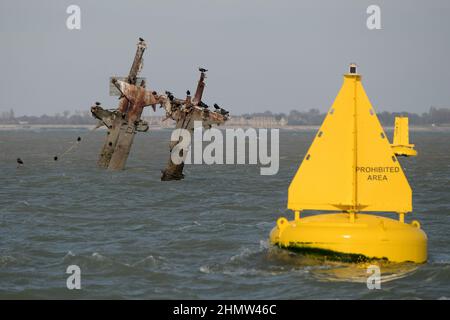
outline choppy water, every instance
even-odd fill
[[[55,163],[51,158],[67,148],[79,135],[84,138],[86,131],[30,131],[0,132],[0,298],[154,298],[205,299],[258,298],[291,299],[313,298],[340,299],[450,298],[450,248],[449,244],[450,202],[450,133],[436,132],[412,132],[412,139],[421,154],[416,158],[401,160],[414,191],[414,218],[420,221],[429,238],[429,262],[424,265],[385,265],[381,270],[386,280],[380,290],[368,290],[365,283],[366,270],[358,265],[323,264],[271,247],[267,242],[268,235],[279,215],[292,216],[285,208],[288,185],[315,132],[280,132],[280,172],[274,176],[259,176],[259,166],[205,166],[192,165],[185,168],[186,180],[177,182],[159,182],[160,171],[167,164],[169,131],[158,131],[138,135],[126,171],[110,172],[96,168],[97,155],[103,141],[104,132],[93,132],[78,147]],[[81,291],[66,289],[66,267],[72,264],[79,265],[82,272]],[[16,169],[16,157],[24,159],[25,167]]]

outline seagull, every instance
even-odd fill
[[[203,73],[203,72],[207,72],[208,70],[204,68],[200,67],[199,66],[199,71]]]
[[[220,108],[216,102],[214,105],[214,108],[217,110],[221,109]]]
[[[16,160],[19,165],[23,165],[24,163],[21,158],[17,158],[17,160]]]

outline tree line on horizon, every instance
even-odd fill
[[[378,117],[382,125],[394,125],[395,117],[400,116],[407,116],[409,119],[409,124],[418,126],[421,125],[450,125],[450,108],[441,108],[431,107],[428,112],[420,114],[409,112],[394,112],[384,111],[376,114]],[[307,111],[291,110],[289,114],[281,113],[273,113],[269,111],[258,113],[245,114],[242,116],[249,119],[258,116],[271,117],[275,117],[276,120],[286,119],[288,125],[320,125],[323,121],[326,114],[325,112],[321,112],[317,109],[310,109]]]
[[[90,111],[77,111],[72,114],[68,111],[50,116],[45,114],[40,116],[15,116],[13,109],[0,113],[0,124],[34,124],[49,125],[53,124],[84,125],[96,124],[97,120],[92,117]],[[383,125],[393,125],[396,116],[408,116],[410,125],[450,125],[450,108],[441,108],[431,107],[428,112],[420,114],[409,112],[394,112],[384,111],[376,114]],[[257,117],[272,117],[278,120],[285,119],[288,125],[296,126],[305,125],[320,125],[325,117],[325,113],[313,108],[307,111],[291,110],[288,114],[284,113],[274,113],[270,111],[266,111],[261,113],[247,113],[240,116],[247,119],[251,119]]]

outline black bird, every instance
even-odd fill
[[[187,89],[186,93],[189,97],[190,94],[190,91],[188,90]]]
[[[16,160],[19,165],[23,165],[24,163],[21,158],[17,158],[17,160]]]
[[[216,102],[214,105],[214,108],[217,110],[221,109],[220,108]]]
[[[208,70],[204,68],[200,67],[199,66],[199,71],[202,72],[207,72]]]
[[[168,97],[169,96],[173,94],[169,91],[165,91],[165,93]]]
[[[54,156],[53,160],[54,158],[54,161],[56,161],[58,160],[58,156]]]
[[[77,140],[79,143],[81,141],[81,137],[78,137]]]
[[[156,96],[158,94],[156,93],[158,92],[154,91],[153,90],[152,95]]]
[[[99,102],[95,102],[96,107],[97,106],[101,105],[101,103]]]
[[[168,94],[170,95],[168,96],[170,101],[173,101],[174,100],[174,96],[172,94]]]
[[[142,42],[144,42],[144,39],[140,37],[139,36],[139,41]]]
[[[206,109],[210,108],[209,107],[207,104],[201,101],[199,103],[200,106]]]
[[[220,112],[222,115],[226,115],[230,113],[229,112],[222,108],[221,107]]]

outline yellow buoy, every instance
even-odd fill
[[[414,144],[410,144],[409,142],[408,117],[395,117],[395,126],[394,131],[393,142],[391,146],[394,152],[398,156],[416,156],[417,152],[414,148]]]
[[[279,218],[276,226],[269,235],[271,243],[287,249],[296,250],[307,253],[323,255],[332,259],[348,261],[362,261],[370,259],[383,259],[394,262],[409,262],[424,263],[427,259],[427,237],[416,220],[407,225],[404,220],[405,214],[412,211],[412,193],[408,182],[361,83],[361,77],[356,71],[356,65],[352,64],[349,73],[344,75],[344,82],[337,96],[288,189],[288,208],[295,212],[295,220],[289,221],[285,218]],[[367,214],[360,212],[397,212],[400,220]],[[333,213],[315,215],[307,217],[300,217],[300,213],[305,210],[333,211]]]

